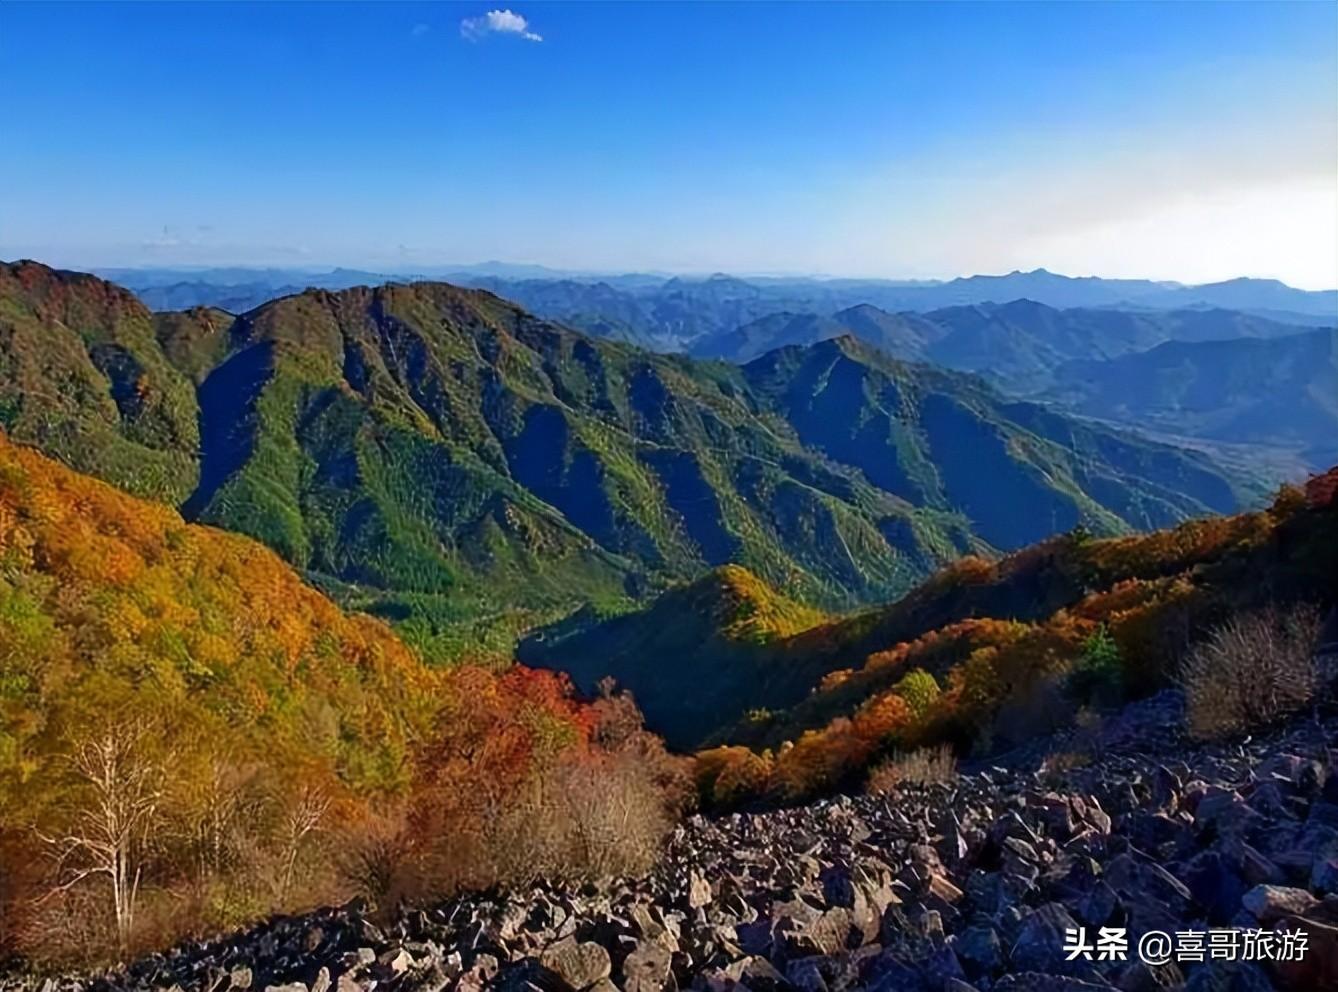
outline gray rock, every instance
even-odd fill
[[[671,953],[662,944],[648,940],[637,941],[635,948],[623,961],[622,970],[624,992],[661,992],[668,984],[671,971]]]
[[[1077,929],[1079,925],[1060,903],[1049,903],[1040,907],[1023,920],[1021,928],[1009,954],[1011,967],[1020,971],[1052,972],[1060,975],[1074,970],[1073,963],[1065,961],[1063,950],[1067,929]]]
[[[793,960],[787,963],[784,974],[787,981],[802,992],[828,992],[828,985],[822,973],[822,964],[825,959],[820,958],[808,957]]]
[[[689,873],[688,894],[688,906],[694,909],[706,906],[712,901],[713,896],[711,886],[704,876],[693,870]]]
[[[1087,766],[1033,777],[1039,759],[1024,754],[984,773],[966,770],[952,786],[903,786],[894,801],[857,795],[769,812],[690,818],[675,829],[661,863],[644,878],[576,885],[541,882],[506,893],[469,894],[373,923],[359,904],[268,921],[249,932],[143,959],[96,982],[63,975],[44,984],[0,971],[0,992],[255,992],[258,986],[297,992],[609,992],[670,992],[681,987],[826,992],[1076,992],[1117,986],[1126,992],[1196,991],[1338,988],[1338,788],[1328,749],[1338,735],[1338,718],[1317,727],[1308,722],[1269,739],[1189,747],[1161,727],[1128,736],[1129,750],[1111,749]],[[1063,961],[1064,930],[1075,927],[1126,926],[1131,932],[1261,924],[1276,928],[1309,927],[1313,941],[1302,970],[1217,962],[1152,968],[1142,963]],[[1156,754],[1137,751],[1156,732]]]
[[[541,965],[559,978],[566,988],[579,991],[588,988],[611,974],[611,960],[608,952],[602,945],[592,942],[577,942],[574,938],[568,937],[544,949],[540,958]]]
[[[1072,977],[1030,972],[1004,975],[993,987],[993,992],[1110,992],[1110,986]]]
[[[1275,987],[1261,967],[1251,962],[1229,962],[1220,960],[1207,962],[1191,971],[1184,992],[1274,992]]]
[[[1315,859],[1310,877],[1310,888],[1321,895],[1338,894],[1338,857],[1328,856]]]
[[[798,953],[834,955],[846,949],[852,930],[851,912],[843,907],[835,907],[826,911],[801,930],[789,932],[790,944]]]
[[[1119,973],[1116,985],[1123,992],[1160,992],[1179,989],[1184,985],[1184,977],[1178,966],[1172,963],[1153,967],[1140,959],[1131,960]]]
[[[969,928],[958,935],[954,947],[958,957],[977,973],[994,971],[1003,964],[1003,951],[999,937],[994,928],[987,925],[978,925]]]
[[[1243,906],[1261,922],[1268,922],[1287,916],[1301,916],[1306,914],[1320,902],[1306,890],[1272,885],[1258,885],[1246,893],[1242,899]]]

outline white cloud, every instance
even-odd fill
[[[527,18],[508,9],[490,11],[483,16],[463,19],[460,27],[462,36],[472,41],[476,41],[491,33],[515,35],[527,41],[540,42],[544,39],[541,35],[531,30]]]
[[[431,31],[430,25],[421,22],[413,25],[411,29],[411,35],[415,38],[421,38]]]

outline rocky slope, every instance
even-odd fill
[[[896,796],[845,797],[793,809],[689,821],[678,829],[660,866],[647,878],[576,889],[544,884],[523,892],[470,896],[378,924],[357,905],[276,921],[227,940],[182,947],[97,978],[51,980],[45,992],[173,988],[219,991],[278,988],[288,992],[509,989],[872,989],[935,992],[1094,992],[1098,990],[1319,990],[1338,986],[1338,720],[1308,720],[1267,739],[1193,748],[1175,737],[1178,700],[1166,693],[1127,711],[1103,728],[1087,766],[1055,771],[1033,750],[942,784],[902,788]],[[1225,927],[1306,930],[1310,939],[1303,961],[1278,964],[1220,960],[1151,966],[1135,951],[1141,933]],[[1065,960],[1066,929],[1128,928],[1129,961]],[[38,988],[35,980],[15,974],[0,982],[5,992]]]

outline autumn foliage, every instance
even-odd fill
[[[580,781],[580,806],[566,810],[568,833],[587,832],[586,844],[541,838],[547,856],[534,864],[551,873],[634,870],[670,816],[676,765],[641,728],[630,701],[610,695],[594,706],[576,703],[563,677],[516,667],[501,675],[474,668],[430,669],[380,621],[343,613],[268,550],[245,538],[184,523],[175,512],[78,475],[0,436],[0,945],[32,954],[109,956],[362,892],[385,901],[513,876],[528,869],[485,855],[495,844],[488,831],[503,823],[515,846],[533,841],[543,818],[513,814]],[[417,866],[444,864],[453,866],[410,892],[386,870],[385,857],[413,856]],[[634,801],[618,820],[638,825],[636,849],[619,858],[617,840],[598,833],[609,806]]]
[[[946,745],[963,752],[989,753],[1071,722],[1084,706],[1110,706],[1173,684],[1191,650],[1236,616],[1264,606],[1332,602],[1338,597],[1338,514],[1330,497],[1332,472],[1312,482],[1307,494],[1285,487],[1269,510],[1190,521],[1170,530],[1100,541],[1078,532],[1052,539],[995,562],[970,557],[944,569],[882,617],[875,613],[820,627],[795,639],[801,649],[837,657],[859,649],[863,662],[833,669],[801,703],[764,721],[736,728],[732,742],[697,755],[696,778],[703,803],[718,807],[794,801],[865,783],[872,767],[918,748]],[[918,634],[877,647],[880,626],[912,626],[914,616],[960,618],[922,626]],[[996,609],[995,615],[960,616],[981,609]]]

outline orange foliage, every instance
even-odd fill
[[[1166,685],[1191,643],[1236,608],[1273,597],[1334,597],[1338,540],[1331,508],[1338,481],[1338,468],[1311,482],[1307,500],[1284,488],[1269,511],[1192,520],[1168,530],[1104,541],[1066,534],[1013,554],[994,564],[970,556],[942,570],[903,602],[932,616],[937,599],[965,585],[1004,584],[1000,601],[1030,589],[1064,606],[1030,623],[987,617],[954,621],[868,655],[861,667],[832,672],[800,706],[774,716],[766,740],[774,745],[780,733],[791,740],[777,751],[763,785],[772,794],[800,797],[852,780],[891,744],[909,748],[950,740],[959,745],[986,744],[1004,724],[1023,730],[1066,717],[1068,675],[1084,660],[1085,645],[1100,631],[1114,643],[1119,690],[1136,697]],[[916,716],[893,690],[898,679],[916,667],[939,679],[943,691]],[[804,639],[805,648],[833,653],[842,649],[843,627],[834,623]],[[763,793],[747,788],[748,776],[736,774],[727,795],[704,790],[705,799],[718,803],[755,799]],[[706,785],[724,760],[731,769],[751,767],[739,748],[712,751]],[[844,637],[866,638],[870,627],[850,624]]]
[[[757,753],[745,747],[725,746],[700,752],[694,760],[694,775],[700,795],[713,802],[723,805],[731,805],[749,799],[759,798],[770,792],[773,764],[770,755]]]
[[[250,838],[239,849],[282,866],[285,880],[294,870],[298,840],[340,824],[371,823],[382,809],[411,805],[423,830],[460,831],[529,796],[560,763],[568,774],[581,762],[644,780],[670,774],[658,766],[643,776],[639,760],[664,762],[662,753],[633,733],[639,751],[604,752],[592,743],[597,713],[574,699],[565,677],[516,667],[500,675],[474,667],[431,670],[378,619],[344,613],[268,550],[246,538],[184,523],[176,513],[88,479],[0,436],[0,858],[0,912],[15,921],[55,879],[39,836],[60,834],[88,798],[67,757],[101,727],[152,725],[153,761],[173,788],[163,807],[175,820],[149,866],[154,891],[199,884],[200,859],[191,852],[199,803],[215,803],[219,781],[247,782]],[[256,897],[263,870],[232,865],[212,870],[212,884],[243,887],[223,903],[262,913],[290,905],[286,880],[268,896]],[[327,883],[342,856],[333,835],[321,862]],[[311,899],[340,897],[314,882],[302,887]],[[10,864],[35,868],[20,878]],[[480,868],[480,885],[496,879]]]
[[[949,584],[966,585],[984,584],[992,581],[998,576],[998,564],[974,555],[967,555],[946,566],[941,573],[941,581]]]
[[[1190,520],[1174,528],[1131,537],[1095,542],[1090,545],[1090,561],[1102,573],[1115,577],[1151,577],[1174,574],[1220,554],[1228,548],[1258,545],[1270,537],[1275,521],[1269,514],[1260,512],[1227,517],[1209,517]]]
[[[874,697],[862,704],[853,717],[853,729],[856,736],[871,748],[875,748],[910,723],[913,717],[910,705],[899,695],[889,692]]]
[[[818,687],[818,692],[829,692],[837,688],[849,680],[854,673],[853,669],[848,668],[844,668],[827,673],[820,681]]]

